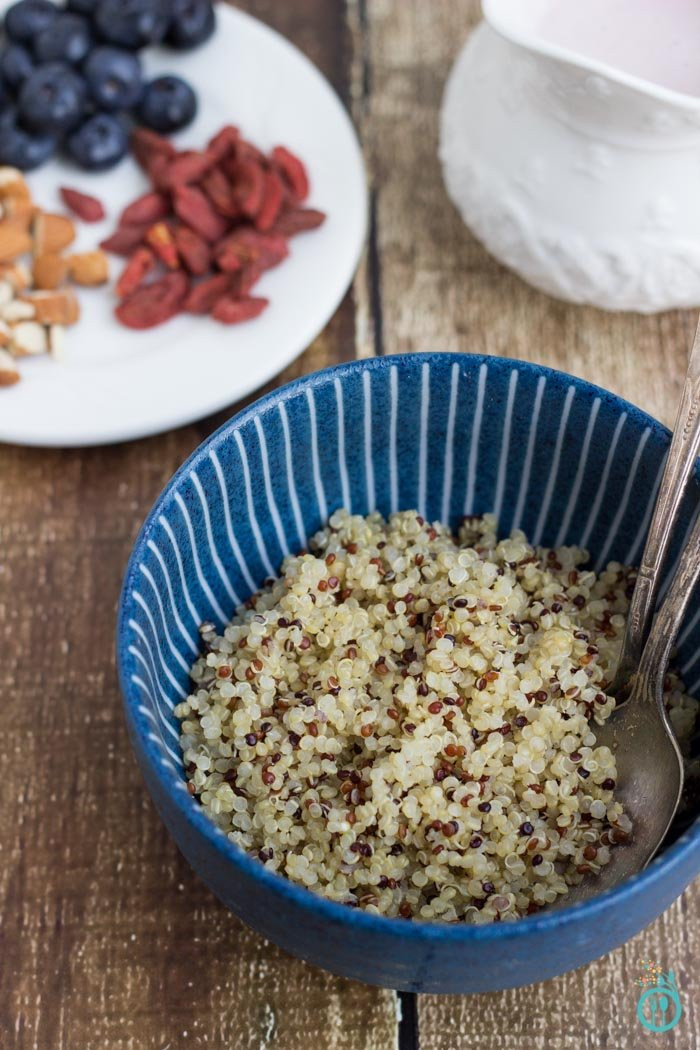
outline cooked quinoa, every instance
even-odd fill
[[[616,764],[610,749],[596,746],[594,727],[610,715],[615,703],[606,693],[619,652],[635,571],[612,562],[599,576],[585,567],[588,555],[580,548],[534,549],[520,531],[499,542],[493,516],[465,520],[456,538],[444,525],[426,522],[415,512],[359,517],[340,509],[311,541],[309,551],[284,560],[280,578],[252,597],[219,636],[212,624],[202,624],[203,653],[191,670],[195,691],[176,708],[189,789],[230,840],[274,870],[330,899],[385,916],[478,923],[527,915],[554,901],[609,861],[613,847],[628,841],[633,827],[615,796]],[[666,697],[674,727],[681,740],[690,737],[698,706],[671,673]]]

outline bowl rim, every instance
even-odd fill
[[[696,853],[700,859],[700,817],[648,867],[624,880],[621,884],[589,899],[568,905],[563,904],[516,920],[478,925],[442,923],[424,920],[411,921],[370,914],[326,898],[267,868],[228,839],[188,792],[174,790],[171,772],[162,765],[159,754],[147,734],[147,725],[138,712],[139,697],[126,672],[130,597],[138,568],[165,501],[198,462],[226,438],[262,412],[293,397],[309,386],[318,387],[334,377],[382,369],[395,365],[413,368],[435,361],[450,365],[468,363],[477,370],[483,364],[500,371],[516,369],[537,377],[544,376],[626,411],[629,417],[670,441],[670,430],[658,420],[625,399],[586,380],[548,366],[501,356],[436,351],[390,355],[349,361],[304,375],[267,393],[230,417],[195,449],[178,468],[156,498],[143,523],[132,548],[119,598],[116,637],[117,668],[126,719],[141,743],[144,756],[160,786],[185,822],[225,859],[261,885],[316,917],[379,935],[393,935],[409,941],[461,943],[502,941],[550,931],[570,922],[591,921],[613,907],[630,904],[682,866]]]

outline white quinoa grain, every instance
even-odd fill
[[[387,916],[473,923],[515,919],[549,904],[610,861],[611,849],[627,840],[633,827],[614,796],[616,765],[610,749],[596,746],[595,727],[609,717],[615,702],[606,694],[618,657],[635,571],[612,562],[599,576],[584,568],[588,554],[579,548],[534,549],[520,531],[498,542],[494,517],[466,519],[456,539],[443,525],[426,523],[413,511],[364,518],[339,510],[310,542],[310,551],[284,560],[280,578],[252,597],[220,635],[210,623],[199,628],[205,650],[192,669],[194,692],[175,708],[190,788],[213,821],[239,846],[271,868],[331,899]],[[682,744],[692,733],[699,705],[670,672],[666,697],[672,723]]]

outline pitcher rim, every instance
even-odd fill
[[[553,43],[535,35],[526,33],[508,24],[504,11],[504,0],[481,0],[482,14],[485,21],[500,37],[535,54],[555,59],[563,63],[571,64],[660,101],[666,102],[690,110],[700,110],[700,95],[694,95],[672,89],[647,79],[616,68],[608,63],[587,56],[581,53]]]

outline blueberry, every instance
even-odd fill
[[[36,168],[45,162],[54,152],[56,145],[56,139],[51,134],[32,134],[12,123],[4,124],[0,121],[0,164],[16,167],[26,171]]]
[[[90,55],[82,68],[92,97],[98,107],[106,111],[114,111],[128,109],[134,106],[140,98],[143,86],[141,64],[138,56],[129,51],[108,46],[97,47]]]
[[[70,156],[84,169],[97,171],[111,168],[123,158],[128,148],[128,135],[122,123],[114,115],[106,113],[97,113],[90,117],[67,138],[67,149]]]
[[[84,81],[77,73],[68,67],[59,63],[51,63],[35,70],[23,83],[18,96],[18,111],[20,122],[32,131],[42,131],[54,133],[69,129],[77,124],[84,111],[87,93]]]
[[[66,6],[66,10],[78,14],[86,15],[91,18],[93,17],[97,6],[98,0],[67,0]]]
[[[106,41],[133,50],[162,41],[168,28],[170,17],[170,0],[99,0],[94,17],[97,30]]]
[[[146,126],[162,133],[168,133],[183,127],[192,121],[197,111],[197,101],[193,90],[185,81],[175,75],[167,75],[156,78],[147,84],[138,108],[138,118]]]
[[[4,130],[8,128],[15,127],[16,123],[16,111],[13,106],[4,100],[0,107],[0,131]]]
[[[34,63],[28,50],[20,44],[9,43],[0,53],[0,77],[11,91],[17,91],[23,82],[32,72],[34,68]]]
[[[8,9],[5,15],[4,24],[7,36],[17,42],[31,44],[32,40],[55,20],[59,13],[59,9],[48,0],[20,0]]]
[[[92,47],[92,35],[89,22],[83,16],[70,13],[63,13],[34,39],[34,54],[39,62],[63,61],[73,64],[81,63]]]
[[[202,43],[212,35],[216,26],[216,19],[212,3],[208,0],[172,0],[172,20],[166,38],[167,42],[172,46],[179,49],[189,49]]]

